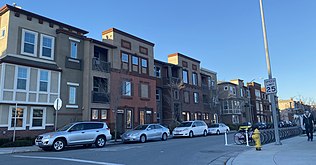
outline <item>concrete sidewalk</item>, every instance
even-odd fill
[[[37,146],[33,145],[34,146],[18,147],[14,147],[4,148],[0,148],[0,154],[8,154],[17,153],[32,152],[36,152],[43,151],[42,149]],[[107,144],[105,145],[110,145],[123,143],[122,142],[119,138],[118,141],[115,142],[114,140],[107,141]]]
[[[307,140],[306,135],[297,136],[289,139],[282,140],[282,145],[275,145],[275,143],[264,145],[261,151],[256,151],[255,148],[245,151],[239,154],[236,158],[231,158],[225,163],[228,165],[254,165],[252,164],[261,165],[296,165],[301,164],[308,165],[312,165],[316,164],[316,136],[313,142]]]

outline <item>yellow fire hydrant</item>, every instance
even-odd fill
[[[255,142],[256,145],[255,146],[257,151],[260,151],[261,149],[261,144],[260,135],[260,131],[257,129],[255,129],[253,134],[252,137]]]

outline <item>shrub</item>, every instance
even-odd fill
[[[1,145],[0,146],[1,147],[17,147],[28,146],[32,146],[34,143],[34,139],[30,138],[26,138],[28,139],[19,139],[14,142],[10,141],[8,143],[8,141],[5,143]]]
[[[2,145],[11,141],[10,139],[0,139],[0,146],[2,146]]]

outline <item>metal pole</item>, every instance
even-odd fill
[[[227,140],[227,131],[225,131],[225,145],[228,145]]]
[[[55,112],[56,110],[55,121],[55,132],[57,129],[57,122],[58,112],[58,108],[59,104],[58,106],[59,101],[57,99],[57,104],[56,108]]]
[[[265,24],[264,13],[263,7],[262,0],[259,0],[260,4],[260,8],[262,24],[263,35],[264,39],[264,43],[266,58],[267,67],[269,79],[272,79],[272,74],[270,62],[269,52],[268,48],[268,44],[266,32],[266,28]],[[276,108],[275,98],[275,94],[270,94],[271,104],[273,114],[273,118],[274,128],[276,142],[274,143],[277,145],[281,145],[278,128],[278,122]]]
[[[17,108],[17,104],[16,102],[15,110],[14,114],[15,112],[14,117],[14,125],[13,138],[13,142],[15,142],[16,132],[16,120]]]
[[[247,129],[245,130],[246,136],[246,146],[249,146],[249,142],[248,133]]]

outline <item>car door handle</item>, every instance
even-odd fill
[[[100,131],[95,131],[98,132]]]
[[[86,132],[82,132],[80,133],[84,133]]]

